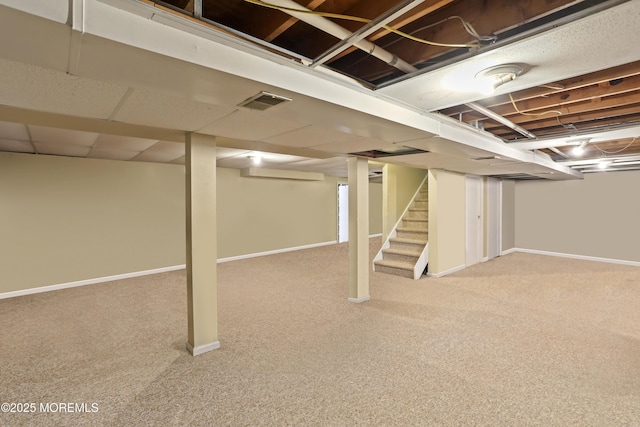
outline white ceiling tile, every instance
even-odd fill
[[[300,147],[310,147],[325,144],[343,142],[362,138],[349,134],[313,125],[282,134],[266,139],[265,142],[287,146]]]
[[[144,152],[137,156],[132,160],[136,161],[153,162],[165,163],[172,162],[183,156],[173,153],[163,152],[152,153],[148,152]]]
[[[5,139],[0,139],[0,151],[18,152],[29,153],[33,153],[34,151],[33,146],[29,142],[25,141],[21,141]]]
[[[175,154],[178,156],[183,156],[185,153],[185,144],[167,141],[159,141],[144,152],[151,153],[168,153]]]
[[[59,155],[75,157],[86,157],[90,150],[90,147],[85,147],[73,145],[54,144],[50,143],[34,142],[36,149],[39,154],[44,154]]]
[[[76,116],[108,119],[128,89],[127,87],[104,82],[78,78],[62,72],[2,59],[0,63],[0,92],[2,96],[2,104],[16,107]]]
[[[262,140],[309,125],[307,123],[284,119],[276,117],[268,111],[257,111],[242,109],[241,109],[212,123],[199,130],[200,133],[222,136],[231,137],[238,139],[253,140]]]
[[[185,144],[164,141],[160,141],[134,158],[133,160],[138,161],[161,162],[171,162],[185,156]]]
[[[391,144],[385,143],[381,143],[381,141],[371,139],[359,138],[346,141],[337,142],[333,142],[312,147],[316,150],[325,151],[336,153],[351,153],[383,148]]]
[[[252,152],[250,150],[246,150],[231,148],[221,147],[217,147],[216,150],[216,156],[218,160],[223,159],[229,157],[233,157],[243,155],[250,155],[248,154]]]
[[[87,157],[92,158],[107,159],[116,160],[130,160],[141,153],[139,151],[121,150],[115,149],[93,148]]]
[[[185,98],[168,95],[157,91],[153,92],[144,90],[135,89],[114,116],[115,120],[143,125],[182,130],[187,131],[195,131],[233,112],[235,107],[223,107],[189,100]]]
[[[238,154],[234,156],[229,156],[218,160],[217,165],[221,167],[232,168],[240,168],[254,166],[253,161],[250,157],[257,156],[261,157],[260,167],[278,167],[287,168],[287,165],[307,159],[303,157],[291,155],[272,153],[266,153],[253,151],[237,150]]]
[[[30,139],[27,130],[26,125],[21,123],[0,122],[0,138],[6,139],[27,141]]]
[[[116,135],[102,134],[96,139],[94,147],[99,148],[115,150],[124,150],[141,152],[146,150],[159,141],[156,140],[147,139]]]
[[[33,141],[55,144],[73,145],[89,147],[93,145],[99,134],[97,133],[78,131],[29,125],[29,128]]]

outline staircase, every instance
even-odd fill
[[[420,278],[428,262],[428,188],[426,177],[408,207],[390,234],[388,238],[375,258],[373,264],[374,271],[406,277],[416,280]]]

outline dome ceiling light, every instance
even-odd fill
[[[518,64],[506,64],[491,67],[478,72],[475,76],[478,89],[485,95],[491,95],[500,86],[514,80],[526,71],[523,66]]]

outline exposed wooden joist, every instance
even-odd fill
[[[270,42],[272,41],[296,23],[298,19],[294,17],[290,17],[276,28],[269,33],[264,39],[265,41]],[[319,6],[323,4],[327,0],[312,0],[305,5],[306,9],[315,10]]]
[[[572,91],[618,79],[625,79],[640,75],[640,62],[634,62],[617,67],[604,70],[573,78],[551,83],[562,86],[564,89],[554,90],[540,86],[516,92],[512,94],[519,103],[530,99],[534,99],[542,97],[552,97],[558,94],[569,93]],[[511,103],[508,95],[501,95],[479,103],[491,109],[494,109]],[[442,111],[442,113],[453,116],[472,111],[468,107],[462,106],[457,106]]]
[[[554,110],[563,113],[559,115],[553,113],[542,116],[531,116],[522,114],[509,116],[509,120],[522,126],[530,125],[536,128],[544,127],[550,124],[561,122],[562,123],[572,123],[575,121],[581,121],[585,115],[590,115],[591,119],[605,118],[627,114],[629,110],[625,107],[631,106],[631,112],[636,112],[640,110],[640,92],[634,92],[633,94],[606,98],[600,101],[588,101],[580,103],[554,107]],[[489,122],[485,124],[485,130],[491,131],[496,126]]]
[[[576,0],[555,0],[544,2],[514,2],[510,0],[467,0],[454,2],[406,25],[402,30],[406,32],[415,32],[418,37],[443,43],[466,43],[474,41],[474,37],[467,33],[457,20],[446,21],[450,16],[460,16],[472,24],[479,34],[487,35],[496,33],[531,20],[552,10],[574,3]],[[382,47],[393,41],[393,46],[387,48],[400,58],[412,64],[423,62],[443,54],[454,49],[428,45],[405,39],[398,39],[395,35],[388,38],[384,37],[379,41]],[[377,76],[384,68],[374,62],[367,62],[365,66],[359,68],[357,73],[349,67],[350,63],[358,61],[361,55],[358,51],[335,62],[337,68],[365,79],[369,79],[373,76]],[[446,22],[423,30],[420,30],[426,26],[443,20]]]

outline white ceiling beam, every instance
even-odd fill
[[[587,139],[591,143],[596,143],[619,139],[640,137],[640,125],[636,126],[616,129],[578,133],[568,137],[540,138],[536,140],[519,142],[512,142],[507,145],[512,147],[524,150],[532,150],[566,146],[578,145]]]

